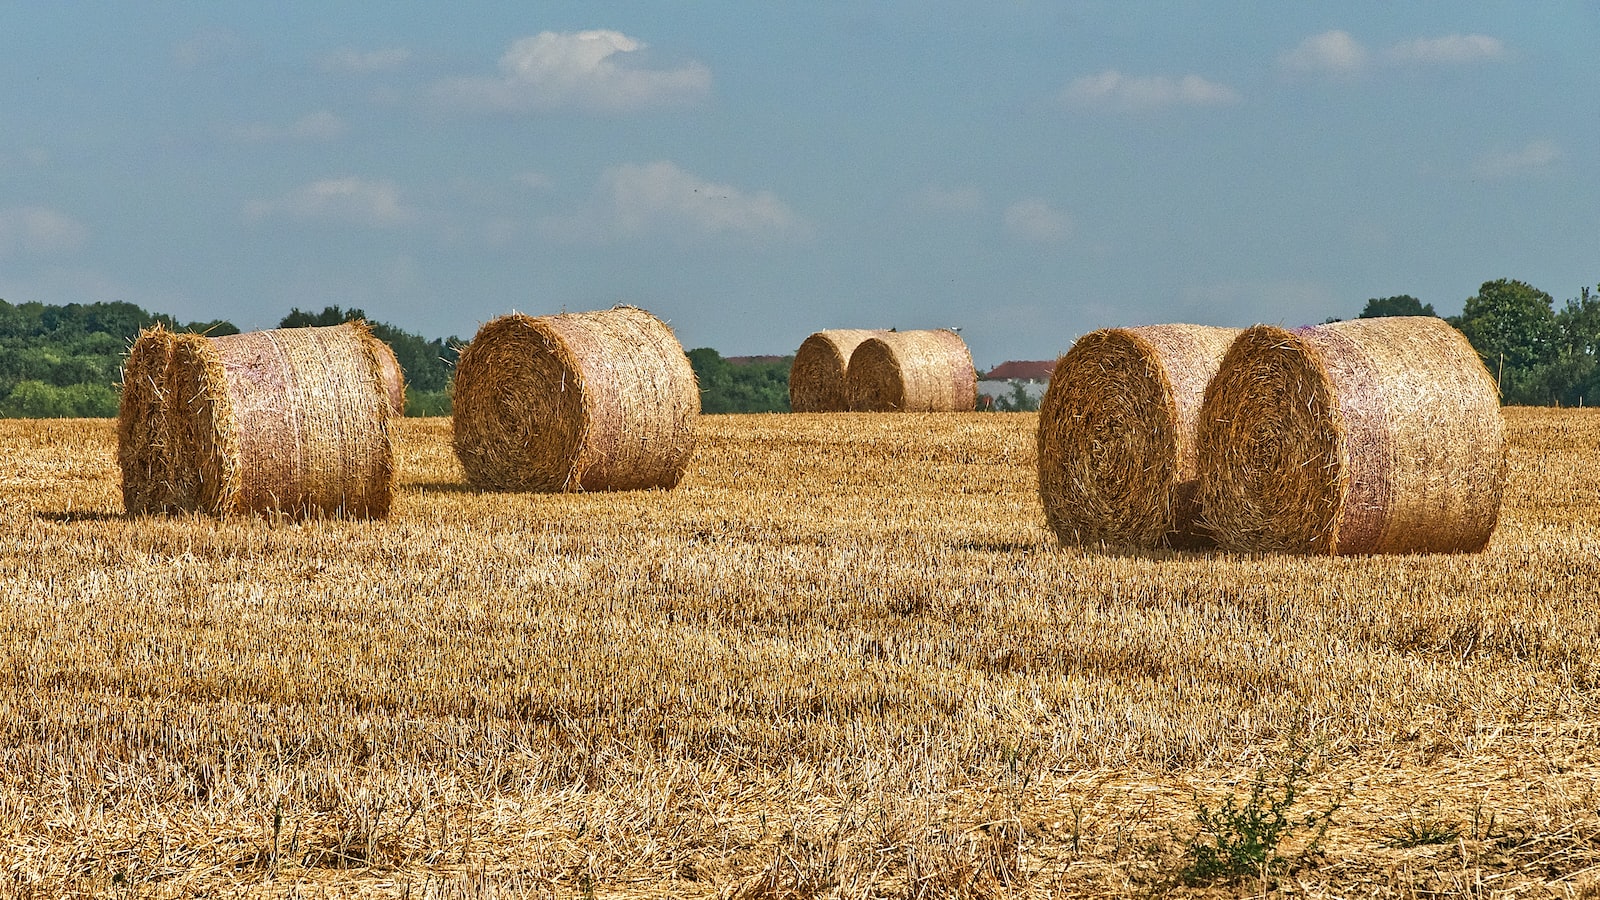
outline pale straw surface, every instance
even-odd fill
[[[531,491],[591,491],[671,488],[677,485],[693,453],[700,395],[691,365],[668,326],[644,310],[620,305],[613,310],[534,317],[513,313],[485,324],[459,359],[453,394],[454,446],[470,482],[484,488]]]
[[[881,333],[860,343],[852,354],[846,374],[851,410],[867,412],[971,412],[976,404],[976,373],[969,350],[962,339],[954,331],[932,330]]]
[[[131,350],[123,380],[140,386],[121,407],[119,433],[125,503],[130,513],[195,510],[216,514],[277,513],[297,518],[330,514],[380,518],[388,513],[395,479],[389,401],[383,385],[373,339],[363,322],[330,327],[283,329],[213,338],[147,331]],[[152,401],[156,385],[163,387],[161,403]]]
[[[1204,392],[1238,330],[1194,325],[1173,324],[1097,331],[1080,338],[1058,362],[1040,407],[1037,445],[1040,497],[1048,526],[1064,544],[1150,548],[1160,546],[1191,548],[1211,543],[1198,522],[1195,427]]]
[[[1506,437],[1494,382],[1463,335],[1435,317],[1394,317],[1343,322],[1292,331],[1257,325],[1236,340],[1206,395],[1198,436],[1203,518],[1224,548],[1343,554],[1480,551],[1486,546],[1497,524],[1506,475]]]
[[[817,332],[809,336],[799,347],[790,366],[789,389],[791,410],[795,412],[844,412],[850,409],[846,378],[848,365],[851,355],[859,344],[885,332],[865,329],[831,329]]]

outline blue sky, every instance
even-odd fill
[[[1600,278],[1600,3],[1570,3],[922,2],[475,3],[463,8],[398,0],[386,3],[0,3],[0,297],[15,303],[126,300],[188,319],[229,318],[244,327],[272,327],[288,309],[340,304],[430,336],[470,336],[483,321],[512,309],[534,314],[636,303],[671,321],[686,347],[713,346],[728,354],[788,353],[822,327],[961,327],[979,365],[1056,355],[1093,328],[1170,321],[1298,324],[1357,313],[1367,297],[1410,293],[1450,314],[1487,279],[1521,278],[1564,300]]]

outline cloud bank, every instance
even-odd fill
[[[15,255],[42,255],[67,252],[79,249],[88,240],[88,229],[73,218],[53,209],[37,206],[21,206],[0,209],[0,257]]]
[[[1295,47],[1279,55],[1278,63],[1283,69],[1292,73],[1352,76],[1364,74],[1381,65],[1460,65],[1503,60],[1508,54],[1503,42],[1494,37],[1478,34],[1451,34],[1439,37],[1421,38],[1394,44],[1376,53],[1372,52],[1345,30],[1332,30],[1308,37]]]
[[[1152,75],[1128,76],[1113,68],[1097,74],[1074,79],[1063,88],[1060,98],[1067,105],[1077,107],[1110,107],[1131,110],[1145,110],[1176,106],[1214,106],[1235,103],[1240,97],[1232,88],[1195,74],[1179,76]]]
[[[1024,241],[1043,244],[1059,243],[1071,235],[1072,223],[1069,217],[1040,198],[1026,198],[1013,203],[1005,210],[1002,223],[1009,234]]]
[[[596,30],[571,33],[545,32],[515,41],[500,59],[498,76],[455,78],[437,85],[434,96],[444,102],[476,109],[518,113],[567,108],[606,113],[615,113],[698,102],[710,92],[711,72],[703,63],[689,62],[675,68],[630,67],[628,57],[645,49],[645,44],[618,31]]]
[[[540,230],[551,238],[605,241],[654,233],[704,237],[730,235],[770,238],[804,234],[806,225],[771,191],[746,192],[734,187],[702,179],[665,160],[651,163],[622,165],[605,172],[592,207],[572,216],[547,218],[540,223]]]
[[[254,220],[281,216],[301,220],[320,220],[376,228],[390,228],[409,224],[418,218],[417,213],[402,202],[398,188],[389,181],[349,177],[321,180],[307,184],[279,198],[248,203],[245,208],[245,217]]]

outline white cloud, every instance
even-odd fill
[[[384,228],[405,225],[418,219],[417,213],[402,202],[398,188],[389,181],[351,177],[321,180],[303,186],[278,199],[251,202],[245,206],[246,218],[257,219],[279,216],[308,220],[324,220],[371,227]]]
[[[39,255],[68,252],[81,248],[88,238],[88,229],[76,220],[58,211],[46,207],[24,206],[0,209],[0,256],[16,255]]]
[[[410,61],[412,54],[408,48],[396,47],[367,51],[362,51],[352,48],[347,47],[336,49],[322,58],[321,67],[325,72],[351,74],[368,74],[400,68]]]
[[[1068,83],[1061,93],[1062,101],[1075,107],[1109,106],[1127,109],[1151,109],[1178,105],[1195,106],[1213,106],[1237,102],[1240,96],[1232,88],[1195,74],[1180,76],[1151,75],[1129,76],[1112,69],[1095,75],[1080,77]]]
[[[235,32],[226,28],[206,28],[177,43],[173,50],[174,60],[181,68],[192,69],[222,63],[244,55],[250,51],[248,43]]]
[[[642,42],[616,31],[596,30],[571,33],[545,32],[515,41],[499,61],[500,75],[490,77],[458,78],[439,84],[435,92],[438,100],[483,109],[516,112],[569,107],[604,112],[622,112],[657,106],[697,102],[709,92],[711,80],[710,68],[693,61],[674,68],[656,69],[629,67],[625,58],[646,48]]]
[[[1564,153],[1555,142],[1547,139],[1533,140],[1521,148],[1513,151],[1489,154],[1480,158],[1472,169],[1475,175],[1486,178],[1503,178],[1534,174],[1548,170],[1562,159]]]
[[[231,129],[229,133],[233,140],[250,143],[285,141],[324,141],[336,139],[345,133],[346,125],[336,114],[323,110],[308,114],[286,126],[259,123],[237,126]]]
[[[1055,243],[1065,240],[1072,232],[1072,222],[1066,214],[1055,209],[1047,202],[1038,198],[1027,198],[1012,203],[1006,210],[1003,218],[1004,226],[1008,233],[1023,240],[1036,243]]]
[[[1332,30],[1307,38],[1294,48],[1280,55],[1279,62],[1284,69],[1299,73],[1314,73],[1353,76],[1369,71],[1375,63],[1395,65],[1435,65],[1464,64],[1504,59],[1508,55],[1503,42],[1494,37],[1478,34],[1454,34],[1430,38],[1420,38],[1390,45],[1377,58],[1349,33],[1341,30]]]
[[[932,212],[947,213],[968,213],[978,211],[983,203],[983,194],[978,188],[970,186],[946,187],[935,185],[930,185],[925,187],[914,196],[913,205],[919,209]]]
[[[750,193],[702,179],[665,160],[643,165],[624,165],[606,171],[594,207],[575,216],[546,218],[539,227],[548,236],[566,239],[604,240],[656,232],[705,237],[728,234],[761,237],[803,234],[807,227],[786,204],[768,190]]]
[[[1397,62],[1435,64],[1463,64],[1484,61],[1493,61],[1505,58],[1506,52],[1503,42],[1494,37],[1478,34],[1452,34],[1443,37],[1418,39],[1394,45],[1388,51],[1388,57]]]
[[[1369,52],[1345,30],[1331,30],[1307,38],[1294,48],[1280,55],[1279,64],[1290,71],[1306,73],[1328,73],[1342,75],[1358,75],[1368,67]]]

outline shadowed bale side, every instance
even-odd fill
[[[486,323],[461,355],[453,388],[454,447],[469,480],[479,487],[504,490],[557,491],[629,490],[676,487],[688,465],[695,446],[695,421],[700,409],[698,386],[689,361],[669,327],[644,310],[620,305],[613,310],[534,317],[514,313]]]
[[[976,405],[976,373],[969,350],[960,336],[948,329],[881,333],[860,343],[852,354],[845,374],[851,409],[855,411],[956,412],[972,411]]]
[[[1040,407],[1037,444],[1039,494],[1048,526],[1063,544],[1149,548],[1159,546],[1194,548],[1212,543],[1198,524],[1195,428],[1206,387],[1239,330],[1178,324],[1097,331],[1084,336],[1058,361]]]
[[[137,385],[132,397],[125,397],[119,416],[119,452],[125,501],[129,513],[197,510],[213,514],[280,513],[299,518],[328,514],[373,517],[388,515],[395,481],[390,402],[383,384],[375,341],[363,322],[330,327],[282,329],[212,338],[191,334],[174,335],[153,329],[142,334],[131,350],[123,381]],[[164,356],[163,376],[155,378],[156,362]],[[159,384],[161,402],[149,399]]]
[[[831,329],[817,332],[809,336],[799,347],[792,362],[789,378],[790,409],[795,412],[842,412],[850,409],[846,378],[850,356],[861,342],[886,332],[864,329]]]
[[[1495,383],[1466,339],[1443,320],[1427,316],[1364,319],[1294,330],[1260,325],[1248,330],[1234,343],[1206,394],[1198,435],[1202,515],[1222,546],[1233,549],[1336,554],[1479,551],[1487,545],[1497,524],[1507,471],[1506,438]]]

